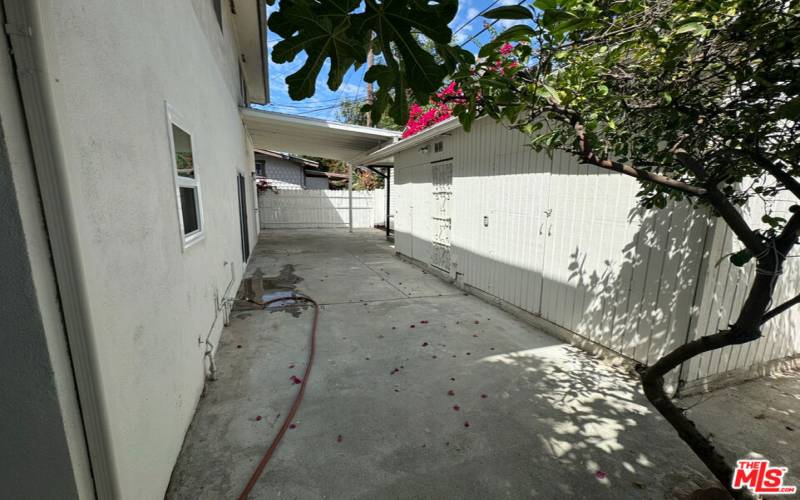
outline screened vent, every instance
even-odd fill
[[[439,141],[434,144],[434,153],[442,152],[444,148],[443,147],[443,141]]]

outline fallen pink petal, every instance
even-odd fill
[[[603,471],[599,470],[595,472],[595,474],[596,478],[601,480],[606,478],[607,477],[607,473]]]
[[[448,396],[454,396],[455,394],[454,390],[448,390],[448,393],[447,391]]]
[[[290,379],[294,385],[303,383],[302,382],[302,380],[296,376],[294,375],[293,374],[290,378]]]
[[[297,425],[293,423],[289,425],[289,429],[294,429],[298,426]]]
[[[458,411],[460,410],[460,406],[458,405],[454,405],[453,408],[454,411]]]
[[[470,423],[467,421],[465,421],[463,425],[464,425],[465,429],[466,428],[470,427]]]

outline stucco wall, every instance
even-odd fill
[[[66,341],[62,324],[50,254],[33,166],[30,156],[25,125],[5,37],[0,37],[0,182],[0,307],[0,361],[3,377],[0,389],[0,496],[11,498],[64,499],[93,496],[93,486]],[[5,23],[0,10],[0,26]]]
[[[203,346],[198,342],[209,334],[215,346],[222,326],[214,299],[223,293],[231,278],[231,264],[238,282],[243,270],[239,231],[236,174],[241,171],[249,181],[253,161],[238,113],[237,56],[228,2],[223,2],[225,29],[220,32],[209,1],[182,2],[103,0],[64,2],[42,1],[49,65],[56,88],[56,112],[69,174],[67,179],[80,239],[79,249],[90,301],[90,319],[99,355],[101,384],[106,402],[112,449],[123,498],[161,498],[204,383]],[[205,239],[182,251],[165,102],[181,117],[192,137],[194,157],[202,193]],[[257,235],[256,217],[250,217],[251,243]]]

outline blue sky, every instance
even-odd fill
[[[320,72],[314,97],[300,101],[291,101],[284,79],[302,65],[306,54],[300,54],[293,62],[280,65],[270,62],[269,71],[271,104],[260,108],[274,111],[332,120],[336,120],[338,104],[342,99],[364,99],[367,90],[363,81],[364,65],[357,71],[351,69],[345,77],[342,86],[335,92],[329,90],[325,82],[328,70],[327,66]],[[454,31],[459,30],[455,36],[456,42],[463,43],[481,31],[486,20],[480,16],[466,24],[469,20],[486,8],[506,5],[517,4],[519,0],[467,0],[459,2],[459,11],[450,26]],[[489,31],[485,31],[464,46],[469,50],[477,53],[479,46],[489,40]],[[278,42],[280,37],[269,31],[268,42],[270,50]],[[504,29],[506,21],[500,21],[494,27],[500,31]],[[277,8],[277,1],[275,6],[268,7],[270,13]]]

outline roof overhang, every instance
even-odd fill
[[[267,33],[265,0],[235,0],[235,22],[239,48],[241,53],[240,58],[243,77],[247,86],[248,102],[258,104],[265,104],[269,103]]]
[[[354,164],[364,164],[363,160],[370,152],[395,142],[400,136],[400,132],[346,124],[336,122],[254,109],[241,109],[242,120],[251,137],[255,148],[283,151],[289,153],[339,160]],[[372,162],[371,164],[391,164],[392,158],[384,157],[380,163]]]
[[[461,127],[458,118],[451,117],[428,128],[412,136],[370,151],[366,156],[361,159],[361,164],[380,165],[388,159],[392,159],[395,154],[426,142],[442,134]]]

